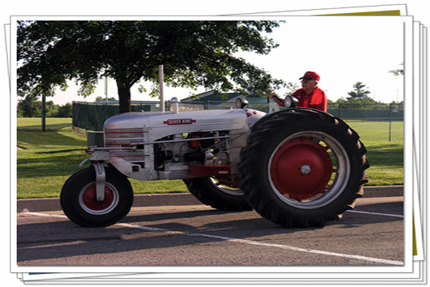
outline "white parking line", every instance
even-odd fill
[[[353,210],[349,210],[346,212],[357,213],[373,215],[383,216],[392,217],[402,218],[405,216],[401,215],[392,214],[382,213],[371,212],[363,211]]]
[[[120,226],[130,228],[143,230],[153,232],[160,232],[172,234],[195,237],[202,237],[215,239],[244,244],[267,247],[276,248],[300,252],[339,257],[350,259],[361,260],[367,262],[369,262],[390,265],[401,265],[405,264],[401,261],[398,261],[376,258],[371,257],[333,252],[324,251],[312,249],[305,249],[287,245],[267,243],[256,241],[240,239],[229,237],[199,233],[190,233],[181,231],[177,231],[159,228],[150,227],[132,224],[122,223],[117,223],[116,226]],[[53,215],[41,213],[31,212],[26,213],[31,214],[37,216],[67,218],[66,216],[62,215]]]
[[[398,261],[376,258],[357,255],[347,254],[310,249],[305,249],[287,245],[266,243],[257,241],[248,240],[240,239],[229,237],[199,233],[190,233],[186,232],[163,229],[123,223],[119,223],[115,225],[132,228],[155,232],[160,232],[172,234],[177,234],[186,236],[199,237],[203,237],[217,239],[232,242],[260,246],[269,247],[308,253],[331,256],[341,257],[351,259],[362,260],[368,262],[384,264],[391,265],[401,265],[405,264],[401,261]]]

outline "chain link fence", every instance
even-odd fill
[[[73,101],[73,130],[79,134],[86,135],[88,131],[103,131],[104,122],[110,117],[119,114],[119,104],[79,102]],[[131,112],[161,112],[160,104],[155,102],[150,104],[131,104]],[[179,105],[180,111],[191,110],[204,110],[204,106],[199,104],[181,104]],[[165,110],[171,110],[171,105],[169,101],[165,101]]]
[[[362,104],[340,103],[329,103],[327,112],[344,120],[379,121],[384,121],[388,122],[397,121],[403,121],[404,108],[402,104]],[[73,102],[73,127],[76,132],[85,135],[87,131],[102,131],[104,122],[110,117],[119,114],[119,104],[96,103],[80,102]],[[230,109],[235,107],[234,101],[194,101],[191,103],[180,103],[180,111],[193,110]],[[156,112],[161,110],[158,102],[147,104],[132,104],[130,109],[134,112]],[[249,108],[268,112],[268,105],[265,100],[253,101],[250,100]],[[165,107],[166,111],[171,110],[170,102],[166,100]]]
[[[369,104],[333,103],[329,103],[327,112],[331,114],[344,120],[352,120],[375,121],[403,121],[404,112],[404,108],[403,104]]]
[[[345,120],[379,121],[403,121],[403,116],[404,108],[403,104],[394,103],[392,104],[365,104],[343,103],[329,103],[327,110],[328,113]],[[193,101],[193,103],[203,106],[204,110],[219,109],[224,109],[235,108],[235,101]],[[267,100],[253,101],[249,98],[249,108],[259,110],[267,113],[270,110],[266,101]]]
[[[73,102],[73,127],[74,131],[80,134],[86,135],[86,131],[102,131],[104,122],[109,118],[119,113],[119,104],[102,104],[98,103],[78,102]],[[151,111],[150,105],[132,105],[132,111],[141,111],[146,112]]]

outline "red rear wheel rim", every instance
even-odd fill
[[[286,142],[280,146],[273,156],[270,167],[270,173],[271,179],[275,187],[281,194],[297,201],[305,200],[325,192],[326,187],[329,182],[334,171],[331,159],[327,151],[328,148],[316,143],[305,137],[296,138]]]

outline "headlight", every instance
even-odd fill
[[[284,103],[286,108],[295,107],[297,106],[298,100],[296,98],[289,95],[284,99]]]
[[[249,103],[248,102],[248,101],[240,97],[238,97],[237,99],[236,97],[235,104],[236,108],[238,108],[242,109],[247,107]]]

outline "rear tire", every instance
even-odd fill
[[[104,227],[114,224],[127,215],[131,208],[133,201],[133,192],[130,183],[127,178],[113,168],[105,168],[106,177],[105,192],[105,199],[101,202],[96,200],[95,182],[96,176],[94,168],[92,166],[76,173],[67,180],[62,189],[60,197],[60,202],[63,210],[67,217],[73,222],[84,227]]]
[[[252,207],[248,203],[243,196],[243,192],[238,188],[234,188],[223,185],[222,182],[214,178],[208,177],[200,177],[198,178],[187,179],[183,181],[187,186],[188,190],[202,203],[210,206],[219,210],[228,211],[241,211],[252,210]]]
[[[363,193],[362,185],[368,181],[366,169],[370,166],[365,155],[366,149],[359,139],[359,135],[341,120],[323,112],[309,109],[290,109],[269,115],[258,122],[253,128],[247,142],[247,146],[241,150],[241,161],[239,165],[239,175],[241,179],[241,187],[247,200],[259,214],[275,223],[285,226],[292,227],[324,226],[327,221],[340,218],[345,211],[354,207],[356,198],[361,197]]]

